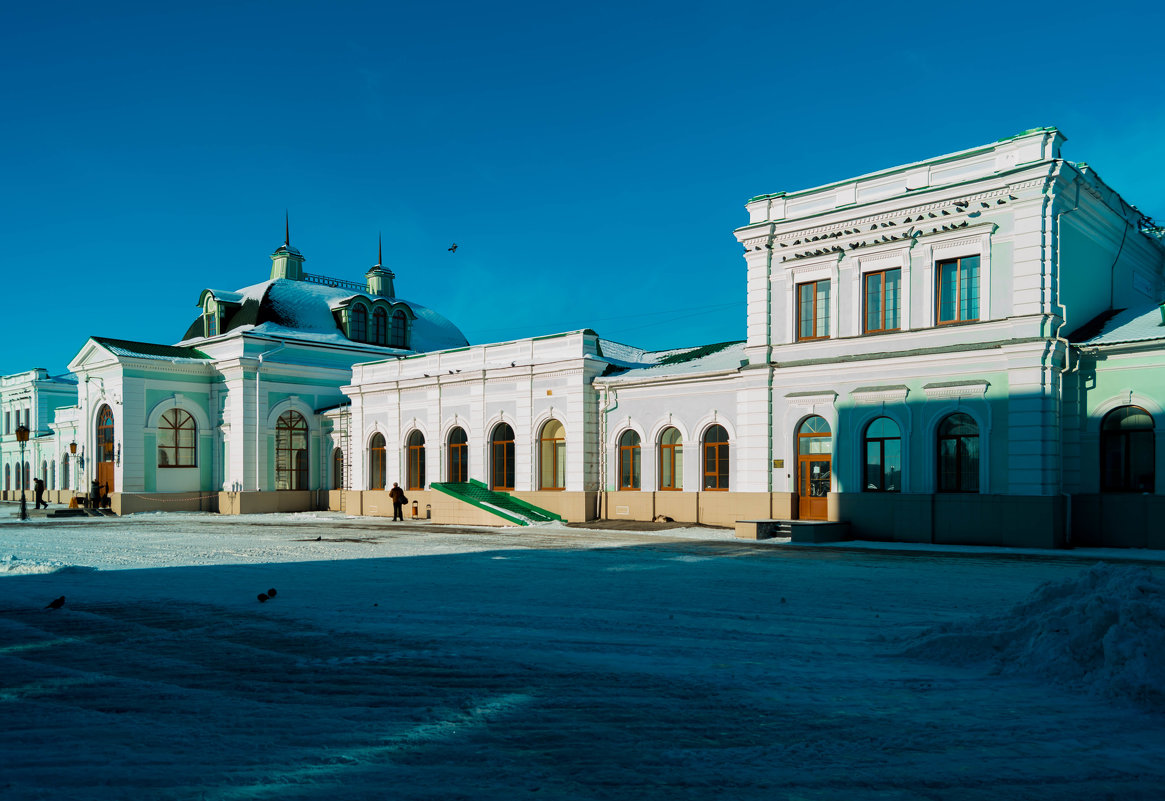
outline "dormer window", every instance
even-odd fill
[[[218,332],[218,317],[217,306],[213,298],[208,298],[205,305],[203,318],[204,330],[204,337],[210,337],[217,336]]]
[[[362,342],[367,341],[367,327],[368,321],[367,310],[365,306],[361,304],[355,304],[352,308],[351,315],[349,337],[352,340]]]
[[[386,310],[381,307],[376,307],[373,313],[373,342],[377,345],[385,345],[387,341],[388,315]]]
[[[407,316],[404,311],[398,309],[392,313],[389,346],[397,348],[408,348],[408,326]]]

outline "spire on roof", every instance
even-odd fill
[[[289,213],[287,209],[285,209],[285,238],[284,247],[290,249],[289,234]]]
[[[383,266],[382,245],[382,233],[378,231],[378,259],[376,264],[366,272],[367,290],[370,295],[382,297],[394,297],[395,290],[393,285],[394,273]]]

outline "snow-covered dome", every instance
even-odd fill
[[[382,347],[389,352],[421,352],[466,346],[468,342],[463,333],[449,320],[437,312],[413,301],[355,291],[351,282],[334,281],[334,285],[278,278],[236,290],[204,289],[198,302],[204,313],[191,324],[182,341],[188,343],[235,332],[249,331],[337,344],[357,343]],[[390,347],[389,331],[375,327],[375,321],[381,311],[390,322],[395,314],[407,328],[403,347]],[[353,317],[363,315],[361,324],[353,324]]]

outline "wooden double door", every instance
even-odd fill
[[[805,454],[798,457],[798,515],[799,519],[818,520],[826,520],[828,515],[828,496],[831,486],[831,454]]]

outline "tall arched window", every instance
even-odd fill
[[[285,411],[278,419],[276,430],[276,462],[275,477],[277,490],[303,490],[308,489],[309,476],[308,471],[308,426],[303,416],[294,410]]]
[[[977,424],[970,415],[963,413],[954,413],[945,418],[940,424],[938,430],[938,491],[943,492],[959,492],[974,493],[979,491],[979,434]]]
[[[49,488],[55,490],[57,489],[57,465],[55,461],[52,461],[49,466],[50,479],[49,480]]]
[[[491,440],[491,487],[496,490],[513,490],[515,485],[515,445],[513,429],[507,424],[502,423],[495,427]]]
[[[5,491],[12,491],[12,469],[10,463],[5,466],[5,482],[4,487]]]
[[[683,448],[681,435],[677,428],[670,427],[662,433],[660,440],[660,490],[675,491],[682,490],[683,482]]]
[[[48,474],[48,464],[47,460],[42,460],[41,469],[40,473],[42,481],[44,481],[47,485],[49,477]]]
[[[425,473],[425,440],[423,434],[419,431],[414,430],[409,436],[407,443],[407,461],[406,488],[412,490],[423,490],[426,482]]]
[[[70,489],[70,476],[71,460],[68,452],[61,455],[60,468],[60,489],[65,490]]]
[[[464,483],[468,481],[468,439],[465,431],[459,427],[455,427],[450,432],[448,438],[448,482]]]
[[[549,420],[542,429],[539,444],[540,474],[540,488],[544,490],[561,490],[565,488],[565,431],[563,426],[558,420]]]
[[[618,490],[639,490],[641,485],[641,458],[640,437],[635,431],[629,429],[620,436],[618,465],[619,469]]]
[[[380,307],[376,307],[373,312],[373,342],[378,345],[385,345],[387,341],[387,334],[388,318],[386,310]]]
[[[389,346],[399,348],[408,348],[407,316],[404,311],[398,309],[392,313],[391,322]]]
[[[356,341],[363,342],[367,340],[367,326],[368,320],[366,307],[358,303],[352,306],[349,339]]]
[[[713,425],[706,431],[704,439],[704,475],[703,490],[726,491],[729,487],[729,442],[726,430],[721,425]]]
[[[901,492],[902,459],[900,430],[898,424],[889,417],[878,417],[866,427],[863,490],[871,492]]]
[[[31,483],[30,478],[31,474],[30,467],[30,463],[26,461],[23,464],[23,487],[27,489],[31,487]]]
[[[1107,492],[1124,492],[1153,493],[1155,489],[1155,447],[1154,421],[1150,414],[1142,408],[1134,406],[1124,406],[1109,412],[1104,418],[1101,428],[1101,490]]]
[[[342,448],[334,448],[332,456],[332,489],[342,489],[344,486],[344,456]]]
[[[157,445],[157,467],[196,467],[196,425],[192,415],[181,409],[171,409],[163,413],[159,423]]]
[[[386,486],[387,473],[386,466],[386,444],[385,437],[379,432],[372,436],[369,446],[369,480],[368,487],[372,490],[384,490]]]

